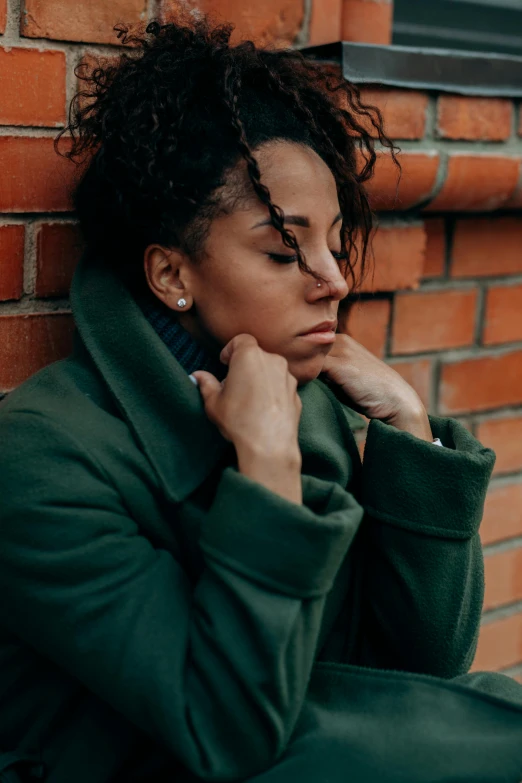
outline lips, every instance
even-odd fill
[[[335,331],[337,325],[337,321],[325,321],[316,325],[301,335],[311,334],[319,332],[326,332]]]

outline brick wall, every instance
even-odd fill
[[[382,107],[388,132],[400,143],[403,174],[397,195],[395,172],[387,155],[381,155],[370,191],[381,225],[375,243],[376,275],[365,284],[363,301],[350,309],[346,326],[357,339],[395,367],[416,388],[431,412],[457,417],[485,443],[496,450],[498,458],[481,532],[486,554],[486,598],[483,628],[474,668],[502,670],[522,679],[522,215],[522,149],[522,121],[519,107],[507,99],[461,97],[375,87],[364,90],[368,99]],[[0,392],[9,392],[37,370],[69,353],[73,326],[67,297],[71,276],[81,248],[69,200],[76,169],[53,153],[52,139],[65,120],[67,105],[75,90],[74,66],[86,55],[115,53],[113,26],[117,21],[136,21],[163,13],[167,8],[158,0],[37,0],[0,0]],[[237,34],[283,45],[317,44],[340,39],[389,43],[392,4],[385,0],[186,0],[201,8],[216,10],[239,26]]]

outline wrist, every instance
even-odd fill
[[[418,438],[430,442],[434,440],[427,412],[421,403],[420,406],[413,406],[402,410],[393,416],[386,419],[385,423],[393,426],[397,429],[408,432]]]
[[[249,446],[236,450],[238,459],[238,469],[240,473],[262,485],[271,491],[293,502],[301,504],[302,500],[301,470],[302,460],[299,448],[279,453],[268,453],[259,448]]]

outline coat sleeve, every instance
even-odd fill
[[[226,781],[246,778],[271,765],[286,746],[304,699],[315,651],[325,599],[360,522],[363,510],[341,487],[312,477],[303,477],[307,506],[291,503],[229,467],[224,470],[200,536],[206,567],[194,588],[182,566],[168,550],[156,549],[140,531],[100,462],[60,424],[36,413],[10,412],[0,420],[1,461],[0,480],[0,589],[10,600],[0,602],[0,622],[14,634],[60,666],[167,749],[201,779]]]
[[[445,447],[441,448],[376,420],[370,422],[363,461],[361,503],[366,511],[357,542],[361,549],[359,560],[362,570],[362,605],[356,662],[362,665],[424,673],[447,678],[466,672],[472,663],[477,645],[484,590],[483,558],[479,532],[487,488],[495,460],[494,451],[483,447],[457,420],[429,417],[434,437],[439,437]]]

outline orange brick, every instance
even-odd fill
[[[501,286],[489,288],[487,294],[483,342],[487,345],[503,343],[522,340],[522,285],[515,286]]]
[[[522,273],[522,222],[519,217],[482,217],[480,218],[458,220],[455,227],[452,255],[451,277],[473,277],[506,275]]]
[[[489,489],[485,504],[484,515],[480,529],[481,542],[485,545],[512,538],[522,536],[522,483],[517,483],[505,485],[492,485]]]
[[[6,28],[7,14],[7,0],[0,0],[0,34],[4,33]]]
[[[25,6],[22,12],[20,26],[20,34],[25,37],[54,39],[59,40],[116,44],[120,43],[113,28],[119,22],[134,24],[145,20],[147,9],[146,0],[113,0],[109,3],[104,0],[89,0],[89,2],[76,2],[76,0],[25,0]]]
[[[417,393],[421,399],[425,407],[428,409],[430,405],[430,391],[432,376],[432,361],[425,359],[407,362],[389,362],[390,366],[403,377],[406,381]]]
[[[391,307],[389,300],[368,300],[354,303],[350,309],[347,324],[347,333],[378,357],[384,357],[389,318]]]
[[[423,273],[424,277],[438,277],[443,275],[445,270],[446,249],[447,243],[445,222],[443,218],[428,218],[425,222],[425,228],[427,239],[424,268]]]
[[[522,471],[522,416],[512,416],[501,419],[491,419],[480,422],[477,426],[477,438],[484,445],[493,449],[497,457],[494,470],[495,473]]]
[[[2,186],[0,190],[0,212],[51,212],[72,210],[72,190],[80,169],[68,160],[57,155],[53,149],[53,138],[21,137],[7,137],[0,137],[0,169],[2,173]]]
[[[23,293],[23,278],[24,244],[25,229],[23,225],[0,226],[0,301],[20,299]]]
[[[446,210],[495,210],[504,204],[514,192],[517,185],[519,172],[519,161],[515,158],[498,155],[455,153],[449,156],[447,177],[440,192],[426,209],[439,211]]]
[[[440,395],[440,406],[442,415],[484,410],[510,405],[522,404],[522,350],[502,355],[469,359],[458,362],[445,364],[442,368]]]
[[[477,289],[465,291],[444,291],[409,294],[400,294],[395,297],[395,305],[392,335],[392,353],[412,353],[461,347],[472,344],[474,338],[475,318],[477,299]]]
[[[71,315],[61,313],[45,314],[38,314],[11,316],[0,316],[0,389],[5,392],[12,390],[41,368],[70,354],[72,349],[72,337],[74,329],[74,323]]]
[[[522,661],[522,612],[482,625],[479,640],[476,656],[470,671],[494,671],[516,665]]]
[[[236,25],[231,39],[234,44],[247,38],[261,45],[267,43],[285,47],[291,45],[302,26],[304,18],[304,0],[265,0],[261,3],[256,0],[189,0],[184,0],[183,4],[186,8],[198,10],[204,13],[210,13],[213,18],[220,22],[227,21]],[[161,12],[164,19],[168,20],[173,10],[176,14],[179,4],[178,0],[162,0]]]
[[[484,609],[487,610],[522,600],[522,547],[517,547],[511,550],[494,555],[490,555],[485,558],[485,590]]]
[[[439,154],[435,152],[421,153],[404,152],[399,154],[398,159],[402,167],[402,172],[399,186],[399,173],[389,153],[378,153],[374,177],[366,183],[371,205],[374,210],[404,210],[427,199],[432,192],[435,184],[439,163]]]
[[[503,98],[486,98],[451,95],[439,96],[437,110],[437,125],[438,135],[444,138],[454,139],[496,141],[506,140],[510,136],[513,114],[513,104],[511,100]]]
[[[37,233],[37,271],[35,285],[35,293],[36,297],[59,296],[68,296],[73,273],[83,249],[83,243],[79,228],[76,224],[42,224]]]
[[[390,138],[397,139],[422,139],[425,133],[428,98],[427,93],[380,87],[362,87],[361,92],[361,98],[364,103],[379,108],[383,114],[385,131]],[[369,122],[367,128],[372,129]]]
[[[321,3],[313,3],[310,22],[308,45],[318,45],[341,40],[341,35],[342,5],[342,0],[322,0]]]
[[[373,243],[374,264],[370,264],[368,274],[362,282],[359,291],[364,292],[381,292],[417,288],[423,272],[426,237],[423,226],[419,225],[387,226],[382,225],[376,233]]]
[[[344,0],[343,4],[342,25],[342,40],[386,45],[391,43],[393,7],[391,0]]]
[[[0,105],[0,124],[35,126],[56,126],[64,124],[66,115],[65,108],[66,95],[65,90],[66,63],[64,53],[57,51],[39,51],[35,49],[0,49],[0,94],[2,98]]]

